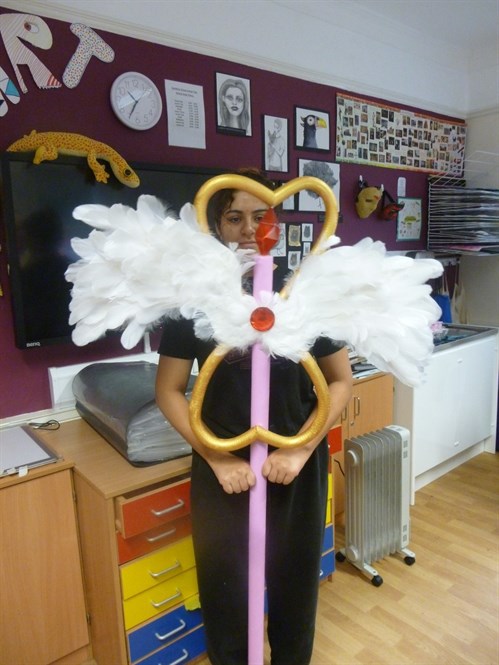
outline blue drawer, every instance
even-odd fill
[[[321,581],[325,579],[335,571],[335,555],[334,551],[329,551],[321,557],[321,566],[320,579]]]
[[[329,550],[333,549],[334,545],[334,526],[331,524],[325,528],[325,531],[323,543],[322,552],[326,552]]]
[[[172,642],[196,627],[202,625],[202,618],[200,609],[189,611],[183,605],[168,613],[163,615],[154,621],[139,628],[128,634],[129,651],[130,659],[132,663],[161,647]]]
[[[200,627],[172,644],[169,645],[140,662],[140,665],[184,665],[206,652],[206,648],[204,626]]]

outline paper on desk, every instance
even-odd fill
[[[24,467],[31,468],[54,462],[58,460],[58,456],[43,443],[36,440],[34,434],[27,428],[23,426],[16,426],[14,427],[0,430],[0,475],[12,474],[17,472]]]

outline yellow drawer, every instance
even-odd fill
[[[333,487],[333,483],[332,474],[328,474],[328,488],[327,501],[326,520],[326,524],[330,524],[332,521],[332,505]]]
[[[158,615],[177,604],[181,603],[198,592],[196,569],[192,568],[160,584],[128,599],[123,601],[125,627],[127,630],[140,623]]]
[[[132,562],[121,566],[120,571],[123,599],[129,598],[161,583],[195,566],[194,551],[191,537],[183,539]]]

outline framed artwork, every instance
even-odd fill
[[[231,75],[216,72],[217,123],[217,132],[241,136],[252,136],[251,101],[250,84],[250,80]]]
[[[422,221],[422,200],[419,198],[409,198],[401,197],[397,199],[399,204],[405,204],[402,210],[398,211],[397,222],[397,241],[406,241],[419,240],[421,235]]]
[[[288,140],[289,135],[288,126],[288,119],[274,116],[263,115],[263,130],[262,134],[263,138],[264,168],[266,171],[287,173],[289,171]]]
[[[306,107],[295,106],[295,147],[302,150],[330,152],[330,121],[328,112]]]
[[[339,208],[340,194],[340,165],[331,162],[299,159],[299,176],[314,176],[324,181],[332,190],[336,198]],[[299,199],[298,206],[300,211],[319,212],[325,212],[325,207],[322,198],[314,192],[306,190],[301,190],[298,195]]]

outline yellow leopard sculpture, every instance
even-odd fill
[[[109,163],[114,174],[119,181],[126,186],[134,188],[139,186],[140,179],[125,160],[113,149],[104,143],[76,133],[58,132],[39,132],[33,130],[29,134],[11,144],[6,150],[13,152],[23,152],[36,151],[32,162],[37,165],[46,160],[55,160],[61,154],[80,156],[86,157],[88,165],[92,170],[98,182],[108,183],[109,174],[104,166],[97,161],[98,159],[105,160]]]

